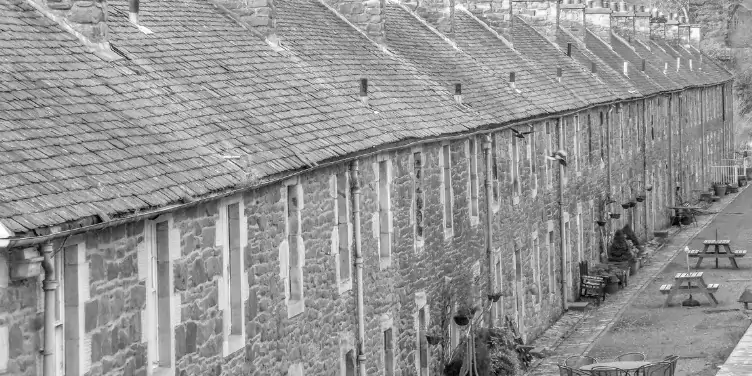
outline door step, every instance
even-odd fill
[[[568,308],[569,310],[578,311],[583,311],[587,309],[590,305],[590,302],[568,302]]]

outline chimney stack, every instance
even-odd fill
[[[689,48],[690,44],[690,28],[691,26],[687,23],[686,22],[686,17],[681,17],[682,21],[679,25],[678,32],[679,30],[679,41],[681,45],[686,47]]]
[[[328,5],[358,28],[370,38],[380,44],[385,43],[384,16],[383,18],[384,1],[360,0],[324,0]],[[265,2],[269,2],[269,9],[273,12],[273,0],[229,0],[236,2],[252,4],[252,3]]]
[[[557,0],[511,0],[512,11],[512,15],[522,18],[548,39],[553,41],[556,36],[558,21],[558,11],[559,5]]]
[[[94,53],[106,60],[116,60],[120,57],[110,50],[108,40],[108,29],[106,21],[107,12],[106,1],[74,0],[29,0],[29,3],[50,19],[57,23],[64,29],[69,31]]]
[[[573,34],[579,39],[584,41],[585,35],[585,21],[586,5],[582,3],[574,3],[570,0],[560,5],[559,10],[560,14],[559,19],[559,25]],[[590,7],[594,6],[594,0],[587,0]]]
[[[586,28],[605,41],[605,42],[610,44],[611,26],[611,19],[612,9],[604,7],[604,2],[596,0],[595,7],[586,9],[585,12],[585,24]]]
[[[618,6],[618,11],[611,13],[611,28],[615,33],[629,41],[632,40],[634,32],[634,20],[635,14],[625,2],[621,2]]]
[[[690,38],[689,36],[691,46],[692,46],[699,50],[700,48],[701,43],[702,39],[701,27],[698,25],[691,25],[690,28]]]
[[[666,41],[675,46],[678,42],[679,32],[679,23],[676,19],[676,13],[671,13],[671,19],[666,22],[665,27],[665,35]]]
[[[279,40],[276,30],[276,13],[274,0],[216,0],[220,5],[224,6],[240,18],[240,20],[252,26],[254,31],[258,32],[267,44],[276,49],[280,49]]]
[[[663,13],[655,10],[656,17],[650,19],[650,39],[661,40],[666,39],[666,22],[664,19]]]
[[[647,43],[650,38],[650,27],[651,13],[647,11],[644,6],[640,6],[638,11],[634,12],[634,31],[633,31],[635,39],[644,42],[642,43]]]

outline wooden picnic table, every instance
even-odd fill
[[[698,250],[690,250],[688,254],[689,257],[694,257],[698,258],[695,268],[699,268],[704,258],[715,258],[715,268],[719,267],[718,258],[728,258],[733,268],[739,269],[736,258],[745,256],[747,252],[746,250],[732,250],[730,244],[730,240],[705,240],[702,252]]]
[[[668,307],[674,295],[681,290],[691,293],[702,293],[707,297],[709,302],[714,306],[717,306],[718,302],[713,294],[718,290],[720,284],[706,284],[703,278],[703,272],[691,272],[689,273],[677,273],[675,276],[675,282],[672,284],[665,284],[660,287],[660,293],[668,295],[664,304],[664,307]]]
[[[691,218],[691,222],[698,226],[694,212],[696,210],[700,210],[703,208],[698,206],[668,206],[667,208],[675,211],[675,217],[679,217],[682,210],[686,211],[688,216]],[[681,229],[681,222],[682,221],[678,220],[679,226]]]

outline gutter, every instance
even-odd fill
[[[351,162],[357,159],[376,155],[386,152],[394,151],[422,144],[463,139],[472,136],[488,134],[515,126],[519,126],[549,120],[559,120],[563,117],[574,115],[578,113],[600,107],[608,106],[627,101],[631,99],[620,99],[595,104],[565,112],[535,116],[526,119],[501,123],[490,124],[491,128],[467,132],[463,132],[447,136],[424,138],[416,141],[400,142],[388,147],[377,147],[368,152],[355,153],[348,157],[341,158],[292,172],[279,174],[271,177],[261,183],[251,184],[201,198],[197,198],[187,203],[169,205],[153,211],[142,213],[67,230],[53,230],[60,226],[50,226],[52,233],[40,236],[13,238],[0,238],[0,251],[16,248],[36,245],[59,238],[143,220],[199,204],[220,199],[250,190],[261,188],[270,185],[298,176],[318,168],[324,168],[338,164]],[[677,93],[688,89],[718,86],[734,80],[731,79],[713,84],[700,85],[688,87],[679,90],[665,91],[654,93],[643,98],[652,98],[660,95]]]

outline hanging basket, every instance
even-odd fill
[[[493,302],[498,302],[500,298],[502,295],[502,293],[495,293],[493,294],[489,294],[487,295],[489,300]]]
[[[636,206],[636,202],[635,201],[631,201],[628,203],[630,208],[632,208]]]
[[[453,318],[454,321],[458,326],[463,327],[469,324],[470,317],[463,315],[455,315]]]
[[[622,208],[626,209],[630,207],[630,204],[628,203],[624,203],[620,205],[622,206]]]
[[[641,195],[639,196],[637,196],[636,199],[637,202],[643,202],[645,200],[645,196]]]
[[[426,341],[427,341],[429,345],[436,345],[440,344],[443,338],[441,336],[435,335],[426,335]]]
[[[621,215],[620,213],[611,213],[610,216],[613,219],[619,219]]]
[[[649,185],[645,187],[646,191],[652,191],[653,188],[652,185]]]
[[[607,221],[603,221],[599,220],[595,222],[599,225],[598,226],[602,227],[605,226],[606,222]]]

